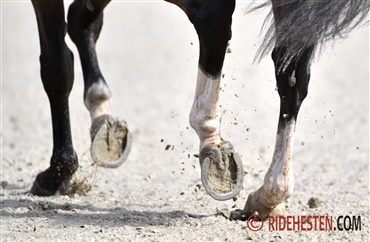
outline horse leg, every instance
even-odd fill
[[[98,149],[94,149],[94,140],[97,134],[102,127],[109,130],[108,132],[115,135],[109,137],[109,141],[107,145],[112,147],[106,147],[109,151],[115,155],[114,159],[123,158],[127,158],[121,155],[124,150],[127,156],[131,143],[127,141],[129,135],[126,122],[122,120],[115,120],[110,114],[110,101],[112,94],[100,70],[95,47],[101,31],[103,23],[103,10],[109,4],[110,0],[75,0],[69,9],[68,16],[68,34],[77,47],[80,56],[84,80],[84,103],[90,114],[92,122],[91,131],[91,138],[93,142],[92,157],[96,161],[101,165],[111,167],[116,167],[122,163],[125,159],[120,159],[118,163],[114,163],[113,160],[103,160],[106,158],[96,153]],[[122,151],[122,145],[125,146]],[[103,141],[99,140],[100,144]]]
[[[99,67],[95,46],[100,34],[103,22],[103,10],[110,0],[102,1],[97,1],[99,5],[90,0],[76,0],[71,5],[68,12],[68,33],[72,40],[76,45],[79,52],[83,71],[84,83],[84,101],[86,106],[89,111],[92,120],[101,115],[110,114],[110,100],[112,95]]]
[[[293,151],[294,135],[297,117],[300,107],[308,92],[308,87],[310,76],[310,64],[315,47],[315,45],[309,46],[291,56],[286,42],[279,45],[277,43],[272,53],[272,58],[274,62],[277,87],[280,98],[280,110],[275,148],[273,156],[272,162],[265,176],[263,184],[258,190],[250,194],[243,211],[237,211],[232,214],[232,219],[240,219],[244,220],[256,212],[265,219],[270,215],[279,215],[284,214],[285,210],[284,202],[292,195],[294,186],[294,180],[292,166],[292,155]],[[279,6],[274,7],[275,26],[279,24],[280,17],[279,12]],[[279,38],[278,31],[275,38]]]
[[[32,0],[37,19],[40,40],[41,52],[40,58],[41,70],[41,78],[50,103],[52,120],[53,134],[53,151],[50,163],[50,167],[46,170],[38,174],[30,192],[36,195],[40,195],[44,196],[53,195],[58,191],[63,192],[73,174],[77,170],[78,164],[77,156],[73,148],[70,125],[68,97],[73,85],[74,74],[73,73],[73,57],[64,40],[66,29],[66,24],[64,18],[64,12],[63,1],[52,1]]]
[[[202,172],[202,182],[207,192],[214,198],[218,200],[224,200],[229,199],[237,195],[241,190],[243,177],[242,166],[240,159],[234,151],[233,147],[230,142],[226,141],[221,137],[220,132],[221,114],[219,108],[219,98],[221,73],[226,50],[228,42],[231,38],[231,28],[232,16],[235,6],[235,0],[214,1],[212,0],[187,0],[183,1],[172,0],[168,2],[176,4],[186,13],[189,19],[194,26],[199,38],[200,46],[200,55],[199,59],[197,83],[195,96],[189,118],[191,127],[195,130],[200,140],[200,156],[199,156]]]

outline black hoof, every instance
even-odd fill
[[[74,151],[70,152],[61,152],[55,151],[51,159],[51,163],[50,167],[46,170],[42,172],[37,175],[32,187],[30,191],[31,194],[41,196],[51,196],[57,194],[68,194],[70,187],[70,181],[73,175],[78,168],[78,159],[76,154]]]
[[[34,182],[30,191],[28,192],[30,193],[37,196],[52,196],[57,194],[64,195],[69,194],[71,186],[70,185],[70,179],[67,179],[61,182],[55,181],[55,178],[48,176],[48,170],[45,171],[38,174]]]

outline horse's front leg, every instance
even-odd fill
[[[224,200],[229,199],[237,195],[241,191],[243,180],[243,171],[242,164],[239,157],[235,152],[231,143],[223,139],[220,134],[221,115],[219,107],[220,80],[223,63],[228,42],[231,38],[231,28],[232,16],[235,6],[235,0],[216,1],[210,0],[206,1],[194,0],[186,1],[169,1],[176,4],[183,9],[194,26],[198,35],[200,46],[200,52],[197,82],[195,96],[190,115],[190,123],[192,127],[196,132],[200,140],[200,159],[202,182],[207,192],[214,198],[218,200]]]
[[[125,121],[121,119],[116,119],[111,116],[110,108],[111,104],[111,92],[101,72],[99,65],[95,47],[101,31],[103,23],[103,11],[111,0],[75,0],[69,9],[68,16],[68,34],[76,45],[78,49],[82,65],[84,81],[84,102],[90,114],[92,123],[91,128],[91,132],[92,147],[91,152],[93,160],[99,164],[106,167],[114,167],[118,166],[124,162],[129,152],[131,145],[131,137]]]
[[[78,165],[78,160],[73,148],[70,125],[68,97],[72,88],[74,76],[73,71],[73,57],[64,40],[66,29],[66,24],[64,18],[64,12],[63,1],[52,1],[32,0],[37,19],[40,40],[41,52],[40,58],[41,70],[41,78],[50,103],[52,120],[53,134],[53,152],[50,163],[50,167],[46,170],[37,175],[36,179],[31,189],[31,194],[46,196],[53,195],[58,191],[64,192],[73,174],[77,169]]]

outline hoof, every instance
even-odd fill
[[[30,193],[37,196],[52,196],[57,194],[64,195],[70,194],[71,189],[70,180],[70,179],[64,181],[59,184],[61,185],[54,184],[51,182],[50,178],[47,177],[47,171],[46,171],[37,175],[37,176],[34,182],[30,191],[29,191],[25,193]]]
[[[200,156],[201,176],[202,182],[205,189],[210,196],[216,200],[222,201],[230,199],[238,195],[242,189],[244,177],[243,164],[238,154],[234,152],[232,145],[228,142],[224,142],[217,147],[210,147],[208,146],[202,149]]]
[[[53,189],[47,189],[42,187],[37,180],[35,180],[30,191],[28,192],[30,193],[37,196],[51,196],[55,195],[57,191]],[[26,193],[28,193],[27,191]]]
[[[91,129],[92,144],[91,149],[91,155],[94,162],[103,167],[111,168],[115,168],[119,166],[126,161],[132,146],[132,136],[127,127],[127,123],[123,120],[115,119],[108,115],[104,115],[94,119]]]
[[[277,205],[273,207],[268,207],[264,205],[259,201],[259,197],[257,196],[258,190],[255,192],[251,193],[248,197],[246,204],[243,210],[238,210],[231,212],[230,219],[231,220],[242,220],[244,221],[248,219],[251,215],[256,214],[257,214],[265,220],[270,216],[280,216],[285,214],[285,206],[284,202]]]

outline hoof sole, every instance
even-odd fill
[[[95,162],[100,166],[108,168],[116,168],[126,161],[131,149],[132,143],[132,136],[128,129],[125,121],[117,119],[112,119],[109,115],[103,120],[97,120],[101,123],[99,128],[94,134],[92,143],[91,148],[91,156],[94,162]]]
[[[200,156],[201,173],[201,177],[203,185],[205,189],[210,196],[216,200],[223,201],[231,199],[239,194],[243,187],[244,175],[243,164],[238,154],[234,152],[228,152],[228,154],[217,154],[224,151],[213,149],[211,147],[212,151],[201,152],[204,154]]]

